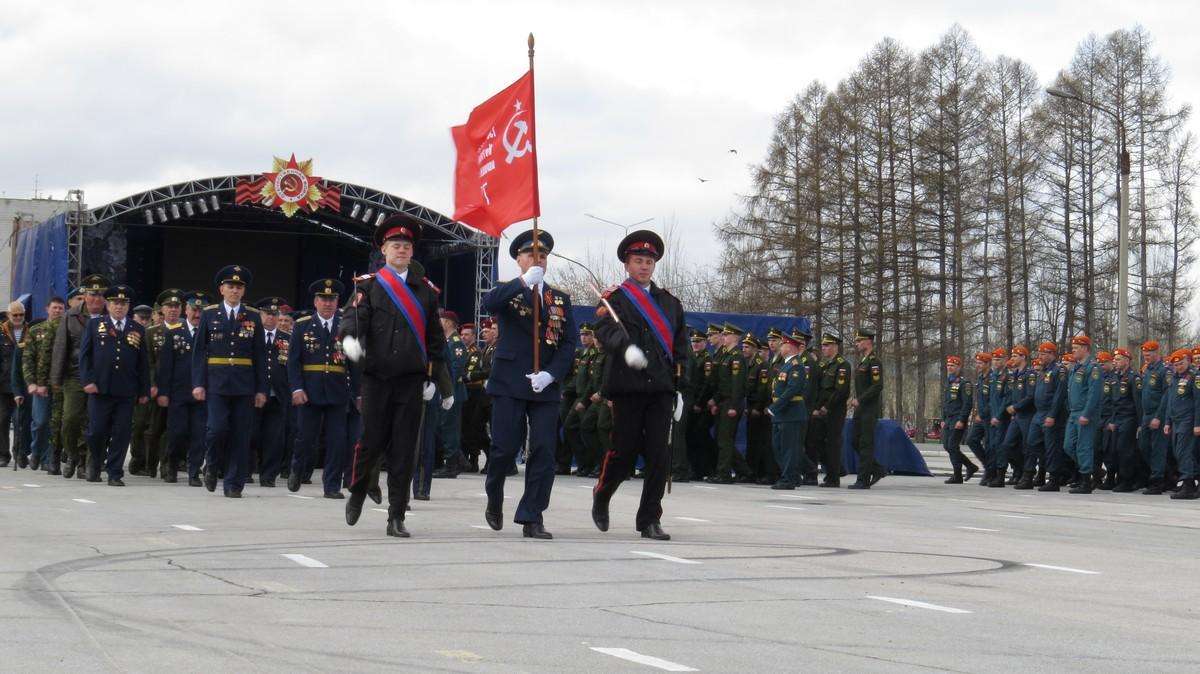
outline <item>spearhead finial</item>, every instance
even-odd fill
[[[535,40],[532,31],[528,36],[527,43],[529,49],[532,50],[534,49]]]

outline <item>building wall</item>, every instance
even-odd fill
[[[74,208],[75,204],[66,200],[40,199],[0,198],[0,301],[4,307],[11,301],[11,286],[15,248],[15,240],[13,236],[14,221],[19,219],[22,227],[29,227],[42,222],[58,214]]]

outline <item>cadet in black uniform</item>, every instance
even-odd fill
[[[821,346],[823,360],[820,366],[820,382],[815,401],[812,406],[811,423],[819,423],[822,449],[822,459],[826,472],[825,478],[819,486],[831,488],[840,487],[840,478],[843,474],[842,461],[842,446],[847,403],[850,395],[850,383],[851,377],[849,364],[840,353],[841,341],[840,336],[827,332],[822,335]]]
[[[627,479],[639,454],[645,457],[643,490],[635,525],[644,538],[667,540],[671,537],[661,529],[661,502],[672,461],[668,446],[672,416],[678,422],[684,405],[679,390],[689,347],[683,308],[678,299],[652,282],[652,274],[665,249],[661,237],[646,229],[626,235],[616,251],[629,277],[606,297],[621,321],[619,326],[603,305],[597,309],[596,337],[611,356],[607,361],[603,391],[613,406],[613,449],[605,455],[598,481],[593,491],[592,517],[601,532],[609,528],[608,504],[620,483]]]
[[[855,412],[855,422],[853,431],[854,445],[858,457],[857,480],[849,489],[867,489],[887,475],[886,471],[876,461],[874,455],[875,445],[874,440],[876,423],[881,413],[882,399],[882,364],[874,352],[874,334],[860,329],[855,337],[856,347],[861,357],[854,375],[855,398],[850,399],[849,405]]]
[[[80,381],[88,398],[88,443],[90,452],[87,481],[100,482],[100,464],[104,461],[110,486],[123,486],[124,464],[132,430],[133,403],[143,404],[148,400],[149,386],[147,352],[143,327],[127,316],[133,292],[128,285],[115,285],[105,293],[110,315],[91,319],[83,332],[80,347]]]
[[[167,482],[176,482],[176,468],[185,460],[189,486],[198,487],[202,485],[199,474],[204,457],[205,426],[207,417],[206,404],[193,396],[192,375],[192,351],[206,298],[195,293],[186,298],[185,321],[164,324],[166,330],[157,360],[157,404],[167,409],[168,448],[163,479]]]

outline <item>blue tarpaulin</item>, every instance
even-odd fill
[[[13,298],[28,293],[31,297],[28,309],[32,319],[45,318],[45,305],[51,296],[65,297],[68,291],[67,227],[65,214],[60,214],[32,227],[18,231],[15,249],[12,291]]]
[[[765,339],[768,328],[774,326],[789,333],[795,327],[810,331],[810,321],[805,317],[787,317],[751,314],[708,312],[685,312],[685,321],[689,327],[704,331],[709,323],[721,325],[727,321],[747,332],[752,332],[757,336]],[[574,316],[577,325],[586,322],[595,322],[595,305],[573,306]]]
[[[892,473],[908,475],[932,476],[923,457],[898,422],[891,419],[881,419],[877,421],[875,435],[875,460]],[[855,419],[850,418],[845,421],[842,452],[843,468],[848,473],[857,473],[857,455],[851,443]]]

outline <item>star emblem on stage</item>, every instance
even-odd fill
[[[313,159],[297,161],[294,152],[287,160],[274,156],[272,171],[238,181],[235,202],[239,204],[252,203],[265,207],[279,210],[288,218],[303,209],[313,213],[323,206],[335,211],[340,210],[341,187],[329,185],[323,178],[313,175]]]

